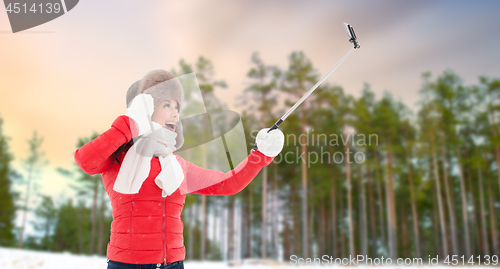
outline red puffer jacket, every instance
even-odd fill
[[[161,196],[162,190],[153,182],[161,169],[160,164],[157,158],[152,158],[150,174],[137,194],[124,194],[113,191],[113,186],[119,171],[121,162],[125,156],[125,152],[118,157],[118,161],[110,156],[121,146],[132,139],[132,133],[137,134],[136,126],[125,116],[120,116],[113,123],[111,128],[92,141],[76,151],[75,156],[76,163],[85,172],[89,174],[102,174],[103,184],[111,201],[113,216],[110,241],[107,248],[107,258],[119,262],[138,264],[169,263],[185,259],[185,248],[183,244],[183,224],[181,217],[186,195],[181,195],[179,188],[171,195],[164,198]],[[201,168],[175,154],[184,172],[185,182],[221,182],[215,185],[193,192],[194,194],[213,195],[232,195],[237,193],[247,186],[263,167],[269,164],[274,159],[264,155],[260,152],[252,150],[251,154],[233,170],[227,173]]]

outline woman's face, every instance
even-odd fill
[[[156,107],[155,107],[154,111],[152,115],[151,120],[172,131],[175,131],[176,125],[179,119],[179,107],[177,101],[173,99],[169,99]]]

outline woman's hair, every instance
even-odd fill
[[[120,163],[119,157],[125,152],[129,151],[128,150],[134,143],[133,139],[132,138],[129,142],[125,143],[118,148],[111,156],[112,159],[118,163]]]

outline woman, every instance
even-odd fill
[[[185,257],[185,248],[183,244],[183,224],[181,220],[181,214],[185,201],[186,192],[205,195],[234,195],[247,186],[263,167],[268,165],[283,148],[284,136],[280,130],[274,130],[268,133],[266,128],[258,133],[256,141],[258,150],[252,150],[249,156],[233,170],[227,173],[201,168],[172,153],[183,144],[182,127],[179,120],[183,96],[182,87],[172,74],[164,70],[153,70],[145,75],[143,79],[133,84],[127,93],[127,113],[117,118],[108,130],[76,151],[75,159],[80,168],[88,174],[101,174],[104,186],[111,201],[113,212],[110,241],[107,248],[108,268],[182,268]]]

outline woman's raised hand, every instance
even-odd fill
[[[280,153],[283,148],[284,144],[284,135],[281,130],[277,129],[272,130],[268,134],[269,127],[264,129],[260,130],[256,137],[256,141],[258,149],[261,152],[265,155],[269,157],[275,157]]]
[[[136,124],[138,131],[138,136],[142,135],[151,131],[152,125],[151,120],[151,116],[154,110],[154,102],[153,97],[149,94],[140,94],[135,97],[131,102],[131,104],[127,110],[125,115],[134,120]]]

